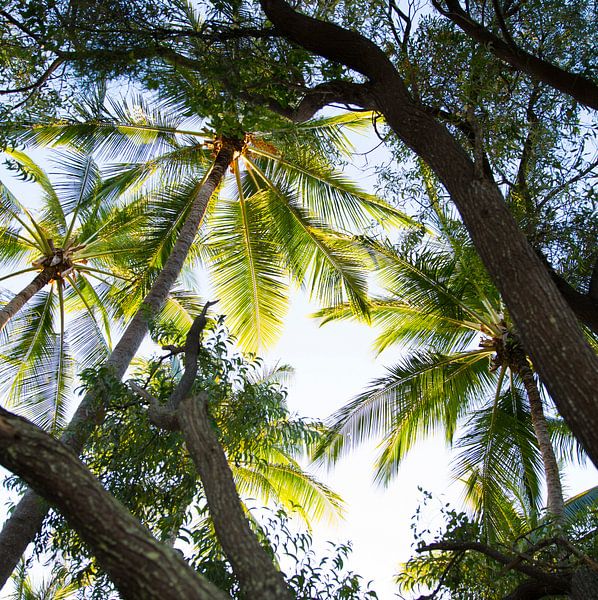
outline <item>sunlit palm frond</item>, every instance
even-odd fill
[[[102,200],[112,202],[116,199],[141,190],[148,191],[170,187],[194,174],[195,177],[201,178],[211,163],[212,151],[201,142],[193,139],[193,143],[178,146],[171,150],[139,163],[121,163],[109,165],[106,169],[106,177],[100,193]]]
[[[139,95],[127,101],[111,99],[105,103],[99,115],[82,110],[80,119],[43,125],[34,125],[20,135],[20,140],[31,145],[46,146],[69,146],[88,153],[94,151],[99,159],[133,162],[144,162],[156,155],[168,150],[177,144],[177,136],[182,119],[175,111],[170,111],[163,105],[146,100]]]
[[[577,462],[583,465],[587,460],[587,454],[577,439],[573,435],[563,419],[559,417],[547,417],[547,421],[552,443],[556,454],[560,459],[569,462]]]
[[[215,248],[209,267],[215,286],[217,297],[221,299],[219,309],[227,318],[227,322],[244,348],[254,351],[273,342],[280,333],[284,316],[288,306],[289,284],[279,252],[278,244],[274,243],[270,234],[271,224],[257,197],[245,198],[242,194],[236,202],[220,201],[210,219],[210,232],[207,242]]]
[[[521,502],[519,514],[538,515],[540,509],[543,466],[529,413],[529,408],[519,388],[512,381],[505,391],[497,390],[496,401],[492,406],[478,410],[473,413],[457,446],[460,450],[453,465],[455,478],[467,481],[467,498],[476,513],[482,520],[495,525],[501,524],[500,517],[504,510],[504,495]],[[487,532],[497,535],[498,530]]]
[[[388,483],[397,470],[401,461],[418,440],[443,428],[447,441],[452,441],[459,420],[471,405],[491,388],[493,378],[487,368],[487,352],[476,351],[447,355],[420,351],[412,354],[390,369],[388,375],[374,381],[368,389],[334,414],[330,420],[330,431],[317,455],[333,461],[367,440],[384,436],[381,446],[381,453],[377,461],[377,481]]]
[[[250,154],[256,154],[256,158],[246,159],[247,165],[265,176],[272,185],[279,189],[294,189],[303,207],[311,214],[330,227],[353,231],[360,231],[374,220],[383,226],[398,227],[415,226],[414,221],[405,214],[374,195],[366,192],[350,179],[334,169],[323,159],[312,155],[293,157],[292,161],[276,155],[266,150],[250,148]]]
[[[291,513],[299,507],[308,524],[312,520],[318,521],[322,519],[331,520],[338,519],[342,511],[342,501],[339,496],[313,477],[301,469],[297,464],[290,461],[275,463],[263,460],[258,460],[241,465],[232,465],[233,472],[240,494],[246,497],[257,497],[266,502],[279,504]]]
[[[10,324],[9,343],[2,348],[3,354],[0,370],[0,383],[6,404],[15,407],[17,411],[31,418],[40,426],[54,430],[63,424],[68,404],[69,392],[73,378],[73,361],[60,323],[61,318],[55,319],[56,308],[59,304],[59,297],[51,287],[48,292],[40,292]]]
[[[59,202],[66,221],[66,216],[71,216],[69,220],[71,232],[77,216],[95,211],[97,204],[97,194],[100,183],[100,172],[97,164],[91,155],[72,151],[68,152],[59,152],[52,156],[54,162],[60,166],[59,177],[54,185]],[[54,211],[48,211],[44,219],[50,221],[56,218]]]

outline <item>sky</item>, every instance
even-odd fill
[[[372,580],[381,600],[391,600],[397,591],[391,580],[400,563],[407,560],[411,554],[412,535],[410,528],[411,518],[422,499],[420,488],[432,493],[437,502],[449,502],[456,507],[461,507],[461,491],[458,484],[450,483],[450,456],[440,438],[434,437],[417,445],[405,461],[397,477],[385,490],[374,485],[372,466],[376,452],[375,443],[365,446],[341,461],[334,469],[328,472],[317,470],[316,474],[345,500],[346,509],[343,521],[331,524],[319,524],[313,532],[317,545],[324,550],[326,540],[353,541],[353,552],[348,566],[368,580]],[[385,365],[394,365],[400,354],[400,348],[389,349],[379,357],[373,356],[372,345],[375,332],[363,324],[351,322],[339,322],[321,326],[309,316],[317,309],[302,292],[297,292],[294,296],[283,334],[279,342],[263,357],[270,364],[279,360],[294,367],[295,375],[289,386],[288,404],[291,410],[305,417],[324,419],[366,387],[369,381],[383,374]],[[598,474],[593,467],[569,469],[565,474],[566,495],[572,495],[598,484]],[[378,152],[363,156],[358,164],[349,171],[364,187],[373,186],[372,167],[385,157]],[[365,138],[359,142],[358,152],[364,152],[377,145],[377,139]],[[430,510],[431,528],[441,527],[441,520]],[[5,497],[0,497],[0,518],[4,517]],[[0,599],[7,598],[7,591],[0,593]]]

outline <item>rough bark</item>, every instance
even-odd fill
[[[547,512],[558,520],[562,519],[564,512],[564,501],[559,468],[550,437],[543,409],[541,396],[532,371],[524,356],[517,368],[525,388],[530,405],[531,420],[542,458],[544,467],[547,490]]]
[[[121,379],[124,375],[148,330],[148,323],[158,312],[165,301],[171,288],[178,277],[193,242],[211,196],[225,174],[232,159],[235,148],[233,143],[225,143],[216,157],[211,171],[202,184],[198,184],[197,194],[173,248],[163,268],[140,307],[123,334],[106,363],[115,378]],[[46,513],[36,509],[27,511],[26,506],[38,508],[39,500],[35,501],[35,492],[27,491],[13,514],[21,515],[17,523],[11,515],[0,533],[0,588],[4,585],[35,534],[40,528]],[[93,429],[102,421],[102,402],[95,390],[91,390],[84,396],[71,421],[60,439],[78,455]]]
[[[448,130],[411,97],[402,79],[382,50],[359,34],[296,12],[283,0],[261,0],[262,7],[279,32],[290,40],[310,51],[362,73],[368,80],[366,84],[347,84],[347,101],[379,110],[398,137],[430,166],[451,195],[475,246],[505,302],[534,365],[566,422],[594,463],[598,464],[598,358],[587,343],[574,314],[556,287],[547,270],[536,255],[519,229],[495,183],[483,176],[483,166],[475,163]]]
[[[573,574],[571,588],[571,600],[598,600],[598,572],[592,568],[584,566],[580,568]]]
[[[175,550],[157,542],[143,526],[113,497],[103,487],[69,448],[24,419],[0,408],[0,463],[21,477],[53,505],[59,509],[91,548],[98,561],[114,582],[123,598],[134,600],[178,600],[182,598],[192,600],[223,600],[229,597],[190,568]]]
[[[226,456],[218,440],[207,411],[207,396],[202,394],[197,397],[189,397],[181,402],[178,409],[178,419],[187,447],[202,481],[208,505],[218,539],[240,583],[246,597],[264,600],[290,600],[293,596],[282,575],[275,567],[252,531],[244,514]]]
[[[598,109],[598,86],[592,80],[577,73],[572,73],[534,55],[515,45],[512,41],[508,43],[471,18],[462,8],[458,0],[444,0],[445,10],[438,0],[433,0],[434,6],[473,39],[482,44],[497,57],[530,76],[572,97],[589,108]]]
[[[56,274],[56,268],[52,267],[46,267],[22,290],[11,299],[0,311],[0,332],[6,325],[31,298],[44,287],[45,287]]]
[[[166,406],[162,406],[144,390],[133,384],[132,388],[150,402],[150,417],[155,424],[170,430],[177,429],[182,432],[188,451],[203,484],[208,506],[214,525],[217,537],[239,581],[244,597],[265,600],[290,600],[293,596],[282,575],[276,568],[250,528],[242,507],[226,455],[219,441],[208,413],[207,396],[204,392],[193,397],[192,387],[197,375],[201,332],[205,326],[207,310],[212,303],[208,302],[201,313],[194,321],[186,337],[184,365],[185,369]]]

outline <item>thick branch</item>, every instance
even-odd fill
[[[451,20],[473,39],[485,45],[490,52],[519,70],[571,96],[581,103],[593,109],[598,109],[598,86],[591,80],[579,74],[569,72],[518,47],[506,42],[472,19],[462,8],[458,0],[444,0],[446,9],[441,5],[439,0],[433,0],[433,4],[440,12]]]
[[[219,442],[207,410],[207,395],[201,394],[197,397],[188,397],[181,402],[178,412],[178,419],[188,450],[202,481],[208,505],[218,539],[240,582],[245,595],[249,598],[258,598],[262,600],[290,600],[293,596],[282,575],[275,567],[249,526],[243,510],[226,456]]]
[[[144,390],[140,394],[148,399],[152,408],[154,421],[159,427],[164,420],[166,428],[170,427],[174,410],[179,428],[183,434],[188,451],[202,481],[209,509],[218,539],[238,578],[245,597],[266,600],[290,600],[292,595],[282,575],[276,568],[250,528],[241,504],[226,455],[219,441],[208,414],[207,395],[203,393],[196,397],[190,394],[198,369],[199,336],[206,324],[207,309],[216,302],[208,302],[193,323],[186,337],[185,350],[185,370],[166,407],[157,407],[155,401]],[[133,389],[139,393],[137,386]]]
[[[190,568],[176,551],[158,543],[140,523],[102,487],[100,483],[67,447],[24,419],[0,408],[0,463],[21,477],[50,503],[58,508],[91,548],[99,563],[109,575],[125,599],[170,600],[180,599],[213,600],[228,598],[225,594]]]
[[[494,560],[500,564],[507,566],[539,582],[552,586],[553,591],[560,590],[560,593],[567,593],[570,584],[569,580],[544,571],[534,566],[519,562],[515,556],[502,553],[495,549],[483,543],[470,541],[456,542],[443,541],[428,544],[419,549],[418,552],[427,552],[436,550],[447,551],[456,551],[461,552],[471,550],[478,552]]]
[[[200,314],[196,317],[191,326],[186,337],[185,347],[184,372],[169,401],[169,408],[175,410],[183,399],[190,395],[191,390],[197,374],[198,366],[198,356],[200,345],[200,336],[207,323],[207,313],[208,309],[219,301],[206,302],[206,303]]]

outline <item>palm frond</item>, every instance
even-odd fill
[[[487,352],[475,351],[446,355],[421,351],[412,354],[390,369],[386,376],[374,381],[368,389],[338,411],[331,417],[329,425],[330,429],[317,453],[319,459],[334,460],[369,439],[383,437],[380,456],[377,461],[376,480],[386,484],[396,473],[401,461],[418,440],[443,428],[448,442],[452,441],[459,420],[478,399],[492,389],[493,377],[487,370]]]
[[[242,346],[252,351],[272,344],[281,332],[283,319],[288,307],[289,285],[277,244],[273,242],[270,233],[271,223],[258,198],[245,198],[242,194],[238,202],[220,201],[211,215],[208,225],[210,232],[206,242],[213,247],[209,268],[218,296],[221,300],[220,310],[227,315],[227,323]]]

